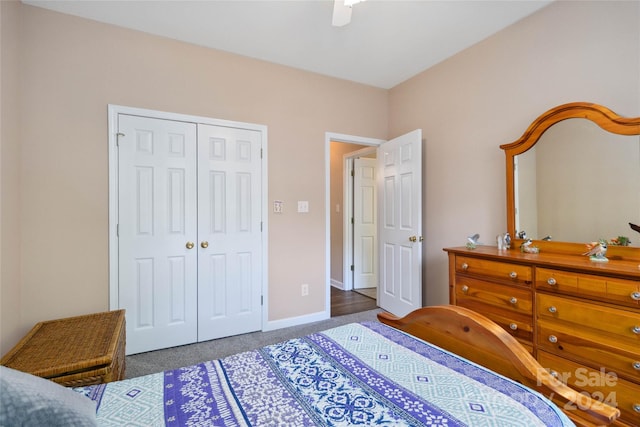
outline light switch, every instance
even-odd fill
[[[298,213],[308,213],[309,211],[309,202],[307,201],[298,201]]]

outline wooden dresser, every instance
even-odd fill
[[[527,347],[541,364],[561,380],[596,399],[618,407],[622,413],[618,425],[640,426],[640,261],[613,257],[607,263],[593,262],[586,256],[558,253],[526,254],[516,249],[502,250],[489,246],[478,246],[475,250],[464,247],[446,248],[449,258],[450,302],[476,311],[495,321]]]

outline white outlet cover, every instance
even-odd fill
[[[308,213],[309,211],[309,202],[307,201],[298,201],[298,213]]]
[[[275,200],[274,203],[273,208],[273,212],[276,213],[282,213],[283,211],[283,201],[277,200]]]

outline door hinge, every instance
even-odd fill
[[[351,217],[351,224],[354,224],[354,217]]]
[[[262,160],[263,156],[263,150],[261,147],[260,152],[260,157]]]
[[[116,134],[116,145],[119,146],[120,138],[120,137],[124,137],[126,135],[123,133],[119,132],[117,133]]]
[[[263,223],[261,220],[260,225],[260,230],[262,233],[263,229]]]
[[[117,224],[116,227],[116,236],[119,237],[119,224]]]
[[[354,265],[351,265],[350,268],[351,271],[354,271]]]
[[[261,306],[264,305],[264,298],[261,294]]]
[[[351,176],[354,177],[355,176],[355,172],[353,168],[351,171]]]

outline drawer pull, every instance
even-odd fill
[[[509,273],[509,277],[512,279],[518,278],[516,277],[518,276],[517,272],[513,271]]]
[[[510,326],[510,329],[514,331],[518,329],[518,327],[516,323],[510,323],[509,328]]]
[[[518,301],[516,297],[511,297],[510,299],[510,303],[515,305],[517,302]]]
[[[632,292],[630,295],[631,298],[636,301],[640,301],[640,292]]]
[[[640,370],[640,361],[635,361],[632,366],[636,370]]]
[[[550,306],[548,309],[549,312],[551,313],[555,313],[557,312],[557,308],[554,306]]]
[[[462,291],[463,293],[467,293],[469,289],[470,288],[466,285],[462,286]]]
[[[555,286],[557,283],[556,279],[552,277],[548,279],[547,282],[550,286]]]
[[[556,336],[554,335],[550,335],[548,338],[549,342],[554,343],[556,343],[558,340]]]
[[[639,333],[640,335],[640,326],[638,325],[637,325],[633,327],[632,330],[633,333],[638,335]]]
[[[640,404],[637,403],[633,405],[633,410],[636,412],[640,413]]]
[[[461,266],[462,270],[466,270],[464,271],[468,270],[469,266],[467,263],[463,263]]]

